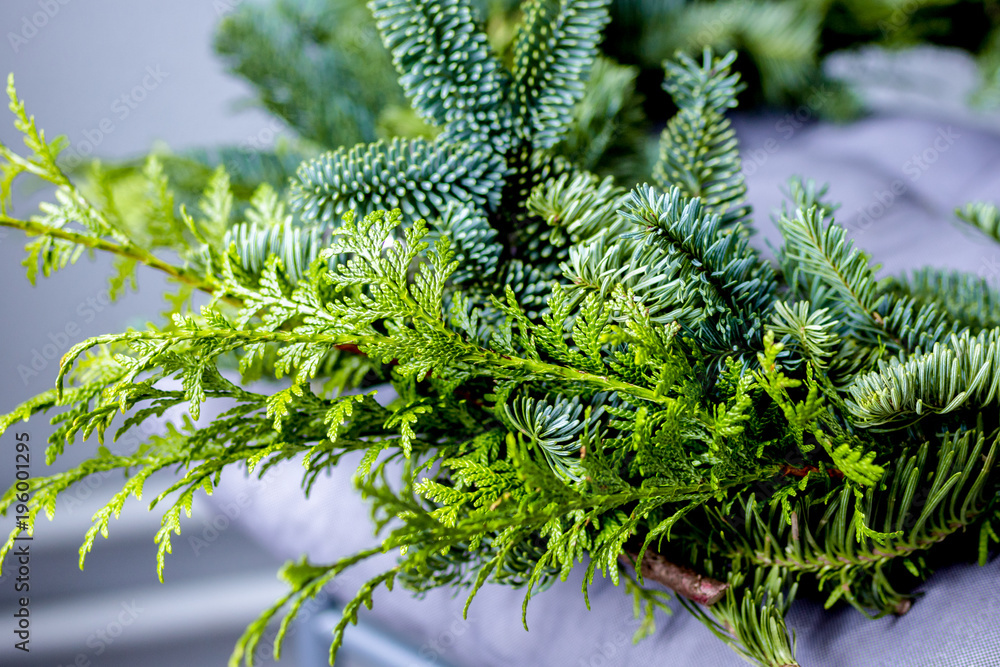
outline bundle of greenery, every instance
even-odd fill
[[[152,157],[144,169],[147,197],[124,212],[105,172],[86,193],[56,165],[64,140],[47,141],[10,85],[11,106],[28,152],[2,146],[4,225],[28,233],[28,279],[64,268],[92,249],[118,255],[114,294],[132,285],[139,264],[166,272],[177,284],[169,323],[86,340],[63,357],[55,387],[0,419],[0,432],[41,412],[55,411],[48,461],[77,439],[97,437],[101,446],[80,466],[8,490],[0,505],[26,515],[0,553],[44,511],[51,517],[60,495],[92,474],[121,470],[125,484],[94,517],[80,552],[82,560],[130,496],[141,497],[145,481],[160,471],[181,471],[177,481],[149,504],[168,504],[157,536],[159,573],[195,493],[212,491],[226,467],[262,476],[283,460],[301,459],[305,494],[348,452],[364,452],[356,477],[384,536],[380,546],[333,563],[291,562],[280,571],[291,590],[247,630],[231,660],[251,662],[267,623],[285,613],[274,652],[299,607],[345,569],[377,553],[398,552],[396,564],[364,584],[346,608],[332,640],[331,662],[347,627],[379,586],[468,588],[470,601],[487,581],[524,588],[525,600],[577,567],[585,568],[583,595],[599,572],[634,596],[646,635],[669,594],[750,662],[770,666],[797,665],[785,615],[796,596],[818,596],[874,616],[906,613],[914,588],[942,558],[988,557],[998,515],[998,390],[1000,386],[1000,296],[976,276],[930,269],[878,281],[868,257],[846,238],[821,187],[793,179],[776,222],[784,238],[774,265],[754,250],[736,139],[726,115],[740,89],[732,55],[668,61],[664,86],[679,108],[662,133],[659,157],[648,183],[629,190],[601,175],[603,127],[613,134],[615,111],[598,116],[584,96],[608,15],[608,0],[527,1],[508,68],[492,51],[468,0],[373,0],[373,15],[413,109],[435,130],[433,137],[395,138],[336,150],[302,163],[286,198],[265,182],[238,208],[225,170],[217,170],[196,211],[177,207],[160,163]],[[29,221],[8,216],[11,182],[26,173],[55,185],[55,199]],[[114,453],[104,442],[178,405],[191,415],[129,454]],[[960,216],[997,238],[1000,210],[977,203]],[[376,401],[371,388],[389,381],[398,397],[386,406]],[[209,423],[195,421],[208,400],[226,408]],[[260,394],[259,378],[285,379],[284,388]],[[211,296],[198,313],[192,306],[199,291]]]

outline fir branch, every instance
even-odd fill
[[[892,357],[877,370],[857,377],[850,388],[851,399],[848,405],[857,423],[865,428],[903,421],[911,422],[929,414],[946,414],[959,409],[976,409],[991,404],[996,400],[1000,386],[1000,329],[988,329],[974,336],[968,331],[951,335],[944,343],[936,343],[930,351],[908,357]]]
[[[736,96],[743,88],[738,75],[728,73],[737,55],[733,52],[722,58],[715,58],[706,46],[701,65],[686,55],[678,54],[676,62],[666,61],[664,88],[671,96],[679,108],[677,115],[669,121],[661,136],[659,159],[654,168],[654,181],[663,190],[676,186],[686,197],[700,198],[707,211],[720,216],[720,229],[727,230],[749,216],[749,208],[745,203],[746,188],[742,174],[735,133],[724,113],[736,105]]]
[[[597,51],[596,46],[609,19],[608,10],[609,0],[559,0],[558,4],[542,0],[530,0],[523,9],[524,17],[514,42],[513,84],[512,91],[513,105],[525,125],[525,130],[535,149],[549,149],[559,141],[569,122],[575,106],[581,100]]]
[[[659,255],[671,258],[676,266],[670,274],[650,276],[651,288],[635,291],[646,302],[645,291],[653,292],[647,303],[649,307],[664,308],[668,303],[673,307],[673,318],[694,334],[705,348],[721,355],[759,347],[763,332],[762,320],[768,317],[776,286],[774,274],[769,264],[760,260],[741,234],[726,234],[721,231],[721,218],[704,210],[699,200],[685,198],[677,187],[662,195],[645,185],[633,191],[621,215],[644,229],[635,234],[644,240],[635,264],[649,266]]]
[[[803,499],[793,502],[792,521],[787,521],[773,508],[765,508],[752,497],[744,500],[747,519],[757,529],[750,560],[763,566],[787,568],[791,572],[815,572],[822,586],[831,588],[828,607],[842,597],[859,609],[876,608],[882,613],[895,612],[906,598],[894,592],[886,575],[899,564],[975,524],[989,508],[997,482],[995,466],[998,452],[997,435],[986,436],[979,429],[943,435],[937,443],[925,442],[890,472],[882,494],[875,487],[867,489],[860,500],[846,484],[830,494],[829,505]],[[870,517],[891,536],[882,542],[865,540],[858,543],[850,526],[860,517]],[[862,572],[869,572],[879,580],[868,585],[857,582]],[[933,483],[917,494],[918,485],[932,472]],[[742,547],[730,554],[735,559],[748,558]],[[821,513],[823,521],[814,520]]]
[[[755,568],[752,572],[752,583],[743,585],[750,577],[748,573],[732,573],[728,582],[730,586],[723,600],[706,610],[680,599],[681,604],[704,623],[715,635],[728,644],[741,656],[764,667],[798,667],[795,657],[794,636],[790,638],[784,619],[796,594],[797,584],[788,585],[788,572],[776,567],[771,569]]]
[[[400,74],[400,83],[414,107],[426,120],[443,129],[445,138],[454,142],[469,142],[477,150],[486,145],[501,153],[510,145],[513,126],[512,112],[505,99],[510,85],[510,76],[491,52],[486,37],[475,25],[475,10],[469,0],[440,0],[436,2],[411,2],[407,0],[374,0],[371,6],[378,28]]]
[[[792,218],[784,213],[775,220],[785,240],[782,252],[786,262],[794,263],[798,271],[810,276],[810,292],[807,297],[815,306],[828,309],[832,317],[839,322],[849,336],[866,341],[883,341],[900,349],[902,342],[886,330],[885,321],[880,312],[886,297],[880,294],[868,256],[847,239],[845,229],[823,217],[827,214],[823,208],[814,207],[807,209],[798,209]]]
[[[301,165],[292,188],[292,201],[299,214],[306,220],[329,224],[333,218],[353,209],[362,216],[379,209],[401,208],[407,215],[435,217],[444,213],[449,203],[494,208],[498,204],[506,166],[501,156],[485,152],[477,144],[442,140],[431,142],[423,139],[397,140],[336,150]]]
[[[618,173],[608,157],[634,140],[634,72],[594,58],[607,11],[605,0],[530,2],[512,50],[513,75],[491,51],[469,0],[375,0],[376,20],[417,112],[440,128],[436,139],[396,138],[327,153],[302,165],[289,203],[273,186],[254,187],[198,160],[151,159],[118,173],[95,170],[94,196],[87,200],[54,164],[62,142],[46,140],[12,92],[12,109],[30,155],[1,148],[0,201],[6,208],[13,179],[34,174],[57,186],[55,199],[28,223],[2,214],[1,222],[42,236],[29,246],[29,262],[47,274],[98,248],[121,256],[112,288],[125,289],[137,264],[148,263],[183,283],[168,325],[95,337],[72,348],[61,364],[56,387],[0,418],[0,431],[42,412],[54,411],[49,462],[73,442],[97,436],[97,453],[69,471],[29,481],[29,531],[40,510],[51,516],[59,496],[93,473],[122,469],[126,482],[95,515],[81,547],[81,562],[130,497],[140,497],[147,478],[168,467],[182,473],[151,505],[166,504],[156,536],[158,574],[198,491],[211,492],[225,468],[243,467],[259,476],[292,457],[303,457],[305,494],[350,452],[361,455],[356,481],[384,538],[380,546],[330,564],[290,563],[281,572],[291,591],[247,630],[232,659],[250,661],[268,622],[283,614],[274,655],[301,605],[345,569],[382,552],[399,550],[397,564],[363,584],[335,630],[331,660],[348,626],[381,586],[470,588],[468,604],[487,581],[524,588],[522,622],[531,597],[582,565],[584,598],[598,573],[618,585],[630,555],[642,574],[682,593],[680,603],[743,657],[769,667],[795,665],[794,641],[784,620],[801,579],[869,614],[900,613],[910,605],[909,582],[930,573],[924,554],[961,531],[978,531],[981,562],[997,537],[997,298],[985,281],[939,271],[885,282],[835,223],[824,186],[793,180],[779,226],[786,239],[778,275],[747,242],[750,227],[735,137],[726,116],[742,86],[730,71],[735,55],[669,63],[666,87],[680,109],[663,134],[655,176],[664,192],[643,185],[629,193],[597,174]],[[299,109],[282,94],[331,72],[293,72],[299,54],[278,54],[282,36],[249,30],[275,62],[242,61],[270,105],[307,135],[335,137],[330,122],[348,101],[339,93],[325,109]],[[187,412],[129,457],[110,453],[104,442],[171,409]],[[625,587],[646,615],[639,634],[647,633],[662,598],[625,575]],[[344,26],[320,26],[312,12],[281,7],[317,30],[290,41],[317,46]],[[196,163],[203,194],[174,190],[167,174],[182,173]],[[995,209],[980,205],[965,216],[995,236]],[[399,398],[383,407],[365,387],[388,379]],[[289,375],[291,383],[267,393],[250,392],[246,383]],[[215,297],[198,315],[184,310],[193,287]],[[258,156],[251,174],[285,173],[288,164]],[[142,190],[142,203],[122,205],[119,176]],[[196,421],[208,400],[229,406],[212,421]],[[178,253],[180,266],[158,259],[159,248]],[[12,488],[0,500],[5,512],[19,497]],[[238,361],[240,380],[222,370]],[[290,77],[267,79],[291,63]],[[514,31],[494,36],[501,49]]]

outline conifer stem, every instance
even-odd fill
[[[644,579],[649,579],[660,583],[692,601],[706,606],[710,606],[721,600],[730,584],[700,574],[688,568],[670,562],[660,554],[647,550],[644,554],[640,565],[636,568]],[[618,557],[620,561],[635,566],[638,555],[631,551]]]
[[[45,236],[62,240],[90,249],[99,250],[137,261],[150,267],[165,273],[183,283],[209,294],[214,294],[219,287],[211,281],[207,280],[199,274],[163,261],[150,252],[133,244],[121,244],[101,238],[68,230],[53,227],[29,220],[23,220],[0,214],[0,226],[18,229],[30,236]],[[230,297],[221,298],[232,305],[242,305]]]
[[[658,404],[667,404],[673,402],[673,398],[659,394],[655,391],[647,388],[613,379],[606,376],[601,376],[571,368],[535,360],[516,357],[501,356],[494,360],[497,365],[526,370],[536,375],[550,375],[576,382],[582,382],[593,385],[600,386],[609,391],[615,391],[646,400]]]

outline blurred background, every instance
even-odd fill
[[[796,173],[832,183],[832,198],[843,203],[839,219],[888,272],[930,263],[979,273],[1000,284],[1000,262],[990,244],[953,224],[952,210],[970,200],[1000,198],[1000,116],[996,111],[1000,47],[992,2],[648,2],[618,0],[605,51],[629,68],[607,70],[638,81],[640,95],[622,98],[618,141],[648,149],[673,108],[660,89],[660,61],[679,48],[698,53],[703,45],[740,49],[739,67],[749,85],[735,122],[744,150],[744,170],[762,234],[754,241],[762,249],[773,232],[766,215],[781,198],[779,186]],[[48,134],[68,137],[67,168],[96,157],[122,168],[122,179],[149,150],[161,151],[174,181],[198,191],[214,163],[227,163],[236,187],[265,180],[281,186],[301,158],[327,148],[389,136],[430,132],[408,109],[362,2],[351,0],[252,2],[248,0],[102,0],[5,0],[0,6],[0,73],[14,71],[20,96]],[[41,521],[31,546],[32,651],[25,655],[0,642],[0,665],[223,665],[243,628],[285,590],[274,575],[279,564],[303,551],[340,554],[372,542],[362,506],[349,489],[349,462],[344,474],[329,480],[309,503],[298,497],[297,478],[279,475],[265,488],[229,478],[212,502],[201,498],[167,561],[164,586],[156,582],[154,536],[160,519],[134,502],[78,571],[77,551],[92,515],[118,488],[119,479],[91,478],[58,509],[54,523]],[[556,626],[528,638],[514,624],[521,599],[492,592],[474,606],[470,622],[456,626],[455,603],[444,595],[419,603],[398,592],[390,602],[379,599],[370,623],[351,632],[343,665],[515,664],[513,655],[539,655],[537,665],[653,664],[649,657],[667,651],[685,666],[744,664],[691,618],[664,619],[660,634],[629,653],[622,638],[631,634],[629,605],[621,594],[570,628]],[[60,355],[84,338],[141,324],[164,308],[162,275],[140,268],[138,288],[112,303],[108,298],[109,257],[97,255],[32,286],[23,278],[23,234],[0,230],[0,414],[52,386]],[[921,613],[940,630],[935,644],[952,653],[987,632],[980,619],[1000,605],[995,562],[983,570],[955,568],[937,576],[903,628],[797,605],[792,624],[820,637],[824,623],[837,630],[822,641],[801,641],[805,664],[850,666],[850,645],[861,640],[885,651],[881,665],[946,664],[908,658],[900,643],[922,634]],[[304,622],[279,664],[323,665],[331,621],[323,603]],[[45,419],[13,427],[0,442],[0,485],[14,480],[14,433],[30,434],[32,474],[44,474]],[[518,18],[512,2],[487,3],[491,41],[503,50]],[[977,592],[978,615],[941,603],[956,586]],[[9,619],[16,597],[11,575],[0,578],[0,618]],[[563,592],[580,608],[576,586],[558,586],[534,603],[560,606]],[[616,176],[636,180],[649,167],[639,158],[616,163]],[[18,190],[16,216],[29,216],[44,193]],[[162,423],[126,435],[111,449],[130,452]],[[93,443],[70,448],[53,470],[80,462]],[[11,122],[0,121],[0,142],[20,142]],[[544,652],[544,643],[573,647],[559,657]]]

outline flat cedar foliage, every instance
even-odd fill
[[[846,237],[822,186],[793,179],[775,221],[784,238],[772,264],[751,245],[752,226],[735,135],[726,117],[742,87],[729,56],[677,57],[665,64],[664,88],[679,109],[663,130],[655,166],[634,188],[611,175],[635,144],[619,127],[623,104],[635,79],[596,51],[609,16],[608,0],[528,0],[506,56],[494,53],[470,0],[372,0],[372,16],[397,70],[401,89],[428,131],[337,149],[305,161],[285,192],[266,182],[243,196],[219,167],[199,201],[179,207],[162,162],[152,156],[141,170],[141,194],[122,203],[120,181],[96,164],[87,187],[74,183],[56,162],[64,139],[47,140],[9,84],[10,104],[27,151],[1,146],[3,225],[26,231],[28,279],[47,276],[96,249],[117,255],[113,295],[133,286],[140,264],[168,273],[175,287],[166,324],[96,337],[74,346],[62,360],[55,386],[0,419],[0,432],[39,413],[54,412],[49,463],[78,439],[100,442],[91,458],[66,472],[30,479],[29,524],[89,475],[121,469],[125,484],[95,516],[80,551],[80,563],[130,496],[141,498],[145,481],[159,471],[174,471],[176,482],[149,504],[166,506],[157,539],[159,574],[196,492],[211,492],[227,466],[261,477],[282,460],[302,460],[305,494],[347,453],[364,452],[355,477],[384,536],[380,546],[334,563],[290,562],[280,572],[290,591],[246,630],[230,663],[251,662],[266,625],[284,614],[274,652],[299,607],[349,566],[378,553],[398,552],[396,565],[362,585],[333,634],[331,662],[346,630],[378,587],[467,589],[469,602],[487,581],[521,587],[526,601],[577,566],[585,569],[583,596],[599,573],[635,597],[641,637],[654,631],[654,612],[671,597],[652,579],[675,588],[678,602],[750,663],[773,666],[798,665],[784,615],[798,594],[851,605],[868,616],[906,612],[914,589],[943,557],[986,560],[997,535],[1000,297],[981,277],[933,269],[877,280],[869,257]],[[114,454],[104,442],[179,405],[190,414],[128,456]],[[24,173],[51,183],[56,193],[29,221],[8,216],[12,182]],[[1000,214],[992,204],[973,204],[959,216],[997,238]],[[214,420],[195,422],[206,402],[221,406]],[[393,400],[376,402],[374,386],[393,388]],[[192,299],[199,290],[211,301],[195,313]],[[13,488],[0,501],[5,510],[18,502]]]

